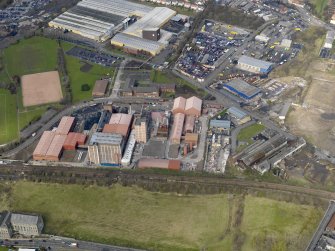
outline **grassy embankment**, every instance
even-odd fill
[[[18,182],[14,184],[0,184],[0,210],[10,209],[15,211],[39,213],[43,215],[46,225],[45,231],[48,233],[119,245],[134,246],[151,250],[229,250],[261,251],[266,250],[303,250],[322,216],[322,210],[309,205],[302,205],[249,195],[218,194],[214,195],[179,195],[172,193],[155,193],[146,191],[136,187],[123,187],[118,185],[111,187],[48,184],[25,182]]]

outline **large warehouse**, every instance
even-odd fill
[[[261,91],[260,89],[256,87],[249,84],[243,80],[241,79],[234,79],[229,82],[224,84],[224,88],[236,95],[239,96],[244,99],[249,100],[253,98],[258,95]]]
[[[103,131],[105,133],[109,133],[120,134],[125,137],[127,137],[129,132],[130,127],[132,122],[132,115],[120,113],[116,113],[112,115],[110,120],[109,123],[104,126]]]
[[[165,24],[174,16],[177,15],[175,11],[165,7],[156,7],[149,12],[144,16],[121,33],[112,38],[111,43],[112,45],[125,50],[126,52],[134,54],[140,54],[138,53],[148,54],[153,56],[158,54],[167,44],[172,35],[170,32],[159,29]]]
[[[82,0],[74,7],[59,16],[50,22],[49,23],[49,27],[58,28],[63,30],[67,30],[80,35],[84,37],[98,41],[105,41],[113,35],[114,31],[123,26],[123,22],[130,16],[137,16],[142,17],[154,9],[148,6],[143,5],[123,0]]]
[[[172,111],[173,114],[182,113],[188,115],[199,116],[201,115],[202,105],[202,100],[197,97],[193,96],[187,99],[186,99],[182,97],[179,97],[174,100]]]
[[[273,63],[257,59],[243,55],[239,58],[237,67],[243,70],[254,73],[258,73],[265,74],[269,73],[272,69],[273,65]]]

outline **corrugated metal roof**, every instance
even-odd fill
[[[100,144],[121,145],[123,138],[121,134],[105,133],[97,132],[93,134],[90,141],[90,145],[97,143]]]
[[[260,60],[250,57],[243,55],[239,58],[238,62],[241,63],[254,66],[262,69],[266,69],[270,68],[273,63],[262,60]]]
[[[231,122],[228,120],[211,120],[210,123],[210,127],[213,128],[213,127],[217,128],[230,129],[231,125]]]
[[[74,123],[74,117],[64,116],[61,120],[57,128],[56,133],[57,134],[67,135],[70,131]]]
[[[229,82],[224,84],[224,86],[228,86],[233,88],[239,92],[242,93],[247,96],[250,97],[254,96],[261,92],[262,91],[258,88],[249,84],[243,80],[241,79],[234,79]]]
[[[53,139],[50,145],[46,154],[47,157],[53,157],[58,158],[60,155],[63,149],[63,146],[66,139],[67,135],[64,135],[56,134]]]
[[[226,111],[238,119],[241,119],[247,116],[247,114],[241,110],[235,107],[231,107]]]

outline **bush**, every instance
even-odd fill
[[[89,91],[90,90],[90,86],[87,84],[83,84],[81,87],[81,91]]]

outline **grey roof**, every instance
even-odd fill
[[[241,119],[247,116],[247,114],[241,110],[235,107],[232,107],[228,109],[227,112],[238,119]]]
[[[241,63],[254,66],[263,69],[268,69],[273,63],[262,60],[260,60],[250,57],[243,55],[239,58],[238,62]]]
[[[119,145],[121,144],[123,139],[121,134],[105,133],[99,132],[95,132],[92,136],[91,138],[90,145],[97,144],[106,144],[115,145]]]
[[[149,87],[134,87],[133,90],[134,92],[141,93],[147,93],[158,92],[158,88],[155,86],[151,86]]]
[[[38,223],[39,217],[38,215],[32,215],[22,214],[12,213],[11,216],[11,223],[14,225],[36,225]]]
[[[249,97],[251,97],[261,92],[262,91],[258,88],[249,84],[243,80],[241,79],[234,79],[229,82],[225,84],[225,85],[229,86],[242,93]]]
[[[228,120],[218,120],[214,119],[216,120],[212,120],[210,121],[210,125],[211,129],[213,127],[219,128],[230,129],[231,125],[231,122]]]
[[[6,211],[5,211],[1,213],[0,216],[0,227],[7,226],[9,217],[10,217],[10,212]]]

